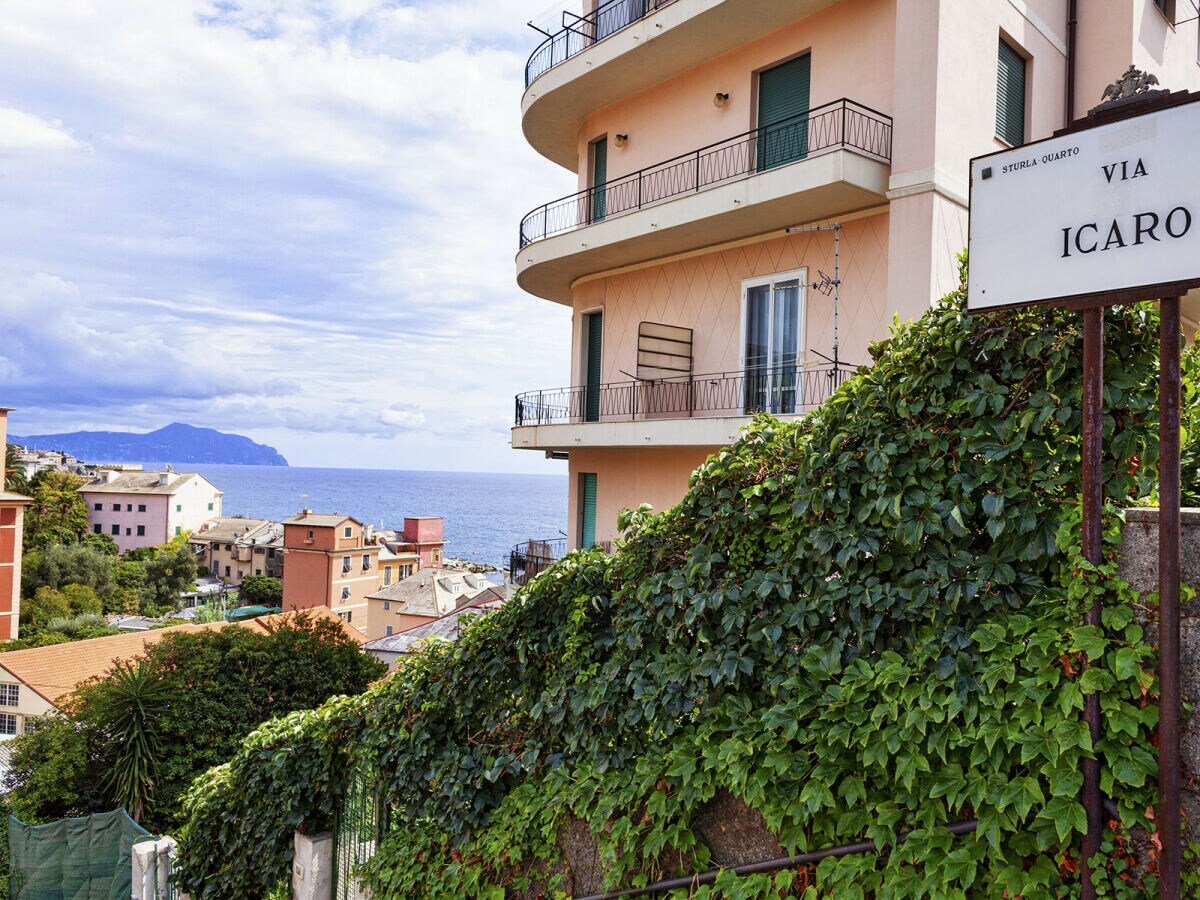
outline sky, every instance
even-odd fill
[[[574,191],[574,175],[542,158],[525,143],[519,126],[524,63],[540,37],[524,23],[544,12],[545,0],[53,0],[6,0],[0,6],[0,406],[14,407],[9,432],[27,434],[94,429],[147,431],[175,421],[240,433],[277,448],[293,465],[565,473],[565,466],[508,446],[514,393],[569,383],[569,310],[520,291],[513,268],[519,219],[531,208]]]

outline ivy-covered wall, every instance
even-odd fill
[[[614,553],[576,552],[533,581],[504,608],[471,624],[455,645],[432,645],[368,693],[270,723],[248,738],[235,758],[198,779],[189,796],[181,856],[186,886],[201,897],[253,898],[287,875],[292,830],[327,828],[348,771],[365,772],[393,812],[393,826],[361,874],[377,897],[501,897],[572,891],[585,868],[610,888],[707,869],[718,855],[704,836],[707,811],[731,798],[761,818],[776,846],[789,853],[873,838],[887,854],[833,859],[788,872],[722,878],[693,895],[735,897],[1013,898],[1072,897],[1078,892],[1081,760],[1101,756],[1103,789],[1118,802],[1097,863],[1109,897],[1154,897],[1153,867],[1131,853],[1133,828],[1154,829],[1156,660],[1134,616],[1134,591],[1115,573],[1122,509],[1152,500],[1157,449],[1157,313],[1149,306],[1108,312],[1105,437],[1107,563],[1095,568],[1079,557],[1080,316],[1047,308],[973,317],[964,312],[962,289],[873,349],[874,363],[810,416],[787,424],[763,417],[698,469],[681,504],[660,514],[634,510],[620,523],[627,536]],[[1186,355],[1185,495],[1200,497],[1200,354]],[[1094,747],[1080,716],[1085,692],[1102,691],[1103,737]],[[943,825],[972,817],[980,823],[974,834],[953,838]],[[1105,605],[1101,627],[1082,624],[1094,597]]]

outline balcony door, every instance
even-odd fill
[[[744,379],[745,414],[761,411],[776,414],[794,414],[799,406],[799,387],[802,382],[802,349],[804,337],[805,269],[796,272],[745,282],[743,287]]]
[[[762,171],[805,158],[808,152],[809,102],[811,57],[809,53],[759,73],[758,86],[758,170]]]

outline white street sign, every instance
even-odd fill
[[[984,310],[1101,292],[1111,292],[1200,278],[1200,103],[1192,102],[971,160],[968,309]]]

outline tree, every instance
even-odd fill
[[[143,563],[145,571],[145,579],[142,589],[142,611],[149,616],[179,609],[180,595],[185,591],[193,589],[198,567],[194,554],[186,542],[175,543],[174,541],[156,549],[156,553]]]
[[[276,577],[261,575],[249,575],[244,578],[238,589],[238,601],[240,605],[253,605],[278,606],[282,604],[283,588],[282,580]]]
[[[6,444],[3,485],[3,491],[24,495],[28,495],[31,489],[24,470],[18,463],[17,455],[19,448],[13,444]]]
[[[116,560],[93,547],[80,544],[51,544],[30,552],[25,559],[22,577],[22,594],[27,597],[32,596],[43,586],[60,589],[67,585],[87,585],[102,599],[111,594],[114,586],[113,579]]]
[[[139,696],[128,683],[128,667],[117,667],[102,679],[79,688],[63,713],[14,740],[10,800],[24,821],[46,821],[65,815],[79,815],[110,808],[115,802],[143,800],[145,827],[167,832],[181,821],[180,797],[197,774],[230,758],[242,738],[268,718],[317,706],[333,695],[359,693],[387,670],[384,665],[363,652],[337,621],[300,613],[288,616],[265,633],[238,626],[202,631],[169,633],[146,648],[144,678],[159,686],[169,702],[160,704],[158,686],[145,702],[148,712],[134,723],[131,696]],[[122,755],[135,724],[149,733],[136,757]],[[73,741],[64,729],[77,731],[83,742]],[[60,767],[62,774],[46,770],[51,764]]]
[[[161,736],[161,720],[170,702],[171,694],[163,672],[152,668],[149,660],[143,659],[135,663],[118,661],[108,676],[106,689],[97,693],[93,713],[102,739],[108,743],[100,749],[101,756],[110,760],[105,786],[129,811],[134,820],[140,822],[154,790],[164,748]]]
[[[76,542],[86,533],[88,526],[88,512],[86,502],[78,490],[86,481],[81,476],[54,470],[44,470],[36,474],[30,484],[33,502],[27,511],[25,523],[25,549]]]

